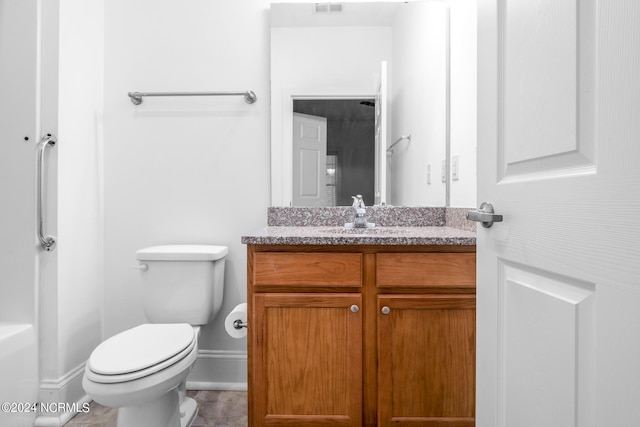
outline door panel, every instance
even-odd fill
[[[545,13],[537,13],[534,0],[521,0],[510,4],[502,3],[502,11],[506,16],[503,28],[505,44],[504,59],[505,111],[509,113],[505,118],[505,139],[511,142],[506,153],[506,162],[511,163],[572,151],[577,147],[576,129],[577,113],[575,101],[576,97],[577,19],[577,3],[569,1],[559,1],[552,10],[544,9]],[[542,79],[549,83],[542,86],[537,84]]]
[[[504,426],[520,425],[522,418],[533,425],[544,426],[550,425],[577,426],[578,422],[590,409],[588,404],[592,397],[589,393],[594,372],[594,340],[595,310],[594,285],[562,277],[555,277],[550,273],[500,261],[499,292],[501,300],[498,325],[503,329],[499,331],[498,355],[501,368],[498,375],[504,397],[500,402],[505,406],[500,411],[505,415]]]
[[[499,106],[498,119],[502,132],[498,133],[499,181],[526,180],[595,172],[595,74],[592,66],[596,53],[594,32],[595,0],[573,1],[562,1],[537,8],[535,0],[527,0],[510,3],[499,2],[498,11],[505,18],[498,25],[504,48],[498,52],[500,78],[498,84],[504,100]]]
[[[265,379],[254,384],[253,401],[256,426],[270,425],[274,426],[289,425],[320,426],[325,425],[360,426],[362,421],[362,319],[360,310],[351,310],[352,306],[362,307],[360,294],[254,294],[254,361],[253,372],[256,377]]]
[[[378,345],[378,362],[379,426],[439,426],[470,427],[474,425],[475,405],[475,371],[474,367],[475,349],[475,295],[387,295],[378,297],[379,334]]]

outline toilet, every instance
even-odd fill
[[[117,427],[189,427],[197,414],[197,403],[185,394],[186,379],[197,358],[200,327],[210,322],[219,311],[222,304],[225,258],[229,248],[222,246],[198,245],[168,245],[150,247],[137,251],[136,256],[141,276],[145,314],[148,322],[108,338],[93,351],[86,365],[82,384],[87,394],[98,403],[105,406],[118,408]]]

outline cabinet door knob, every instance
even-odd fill
[[[359,306],[354,304],[350,308],[351,312],[356,313],[359,311]]]
[[[382,314],[386,314],[385,315],[389,314],[391,310],[390,309],[388,306],[383,306],[381,310]]]

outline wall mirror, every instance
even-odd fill
[[[382,203],[398,206],[446,206],[449,186],[449,74],[450,14],[448,3],[436,1],[411,1],[405,2],[343,3],[271,3],[271,192],[273,206],[321,206],[350,204],[350,193],[363,194],[367,205]],[[313,148],[298,140],[315,140],[321,146],[326,133],[342,135],[342,148],[336,149],[337,142],[324,143],[328,148]],[[359,142],[362,131],[369,140],[368,149],[344,148]],[[318,123],[298,123],[298,116],[316,118]],[[338,181],[349,185],[337,195]],[[329,130],[323,130],[322,117],[328,121]],[[353,164],[347,163],[349,157],[359,160]]]

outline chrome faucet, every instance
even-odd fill
[[[355,209],[356,213],[355,214],[353,225],[354,228],[367,228],[368,226],[365,205],[361,194],[356,196],[351,196],[354,200],[353,205],[352,205]]]

